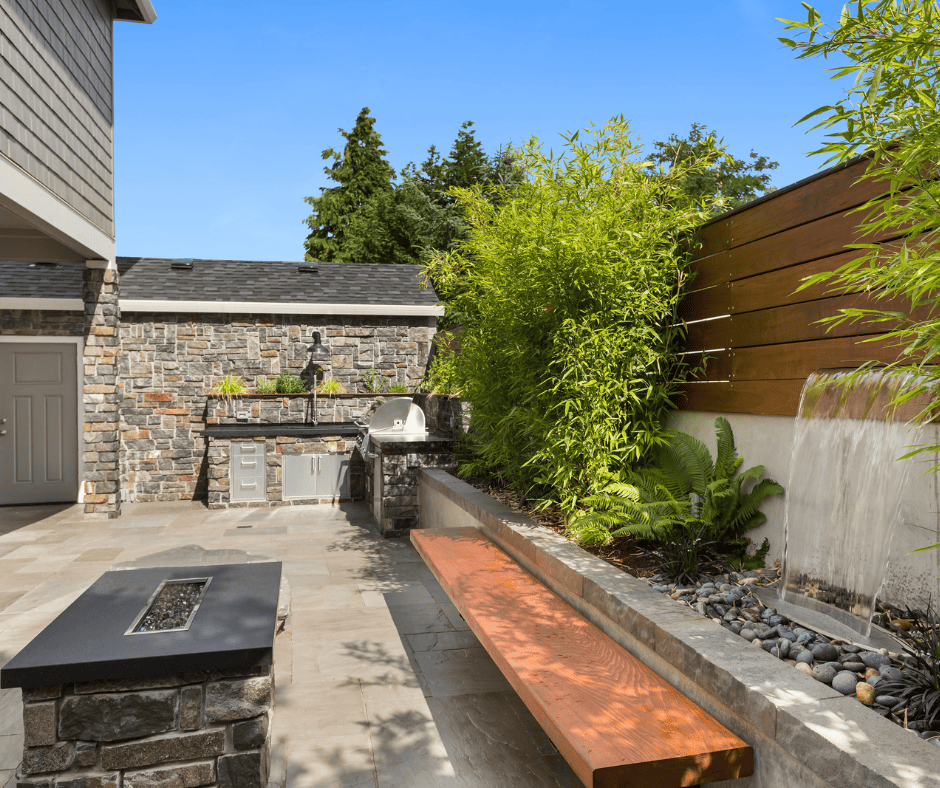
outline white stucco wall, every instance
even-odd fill
[[[940,549],[910,556],[911,550],[940,541],[940,477],[923,473],[939,461],[935,454],[925,455],[908,461],[912,463],[899,521],[895,529],[887,573],[881,598],[892,603],[924,607],[930,597],[936,607],[940,599]],[[687,412],[679,411],[670,418],[670,426],[702,440],[715,453],[714,420],[719,415],[724,415],[731,424],[739,454],[744,458],[743,469],[760,464],[765,466],[766,474],[788,488],[795,419],[788,417]],[[762,509],[768,517],[766,525],[748,534],[759,545],[766,536],[770,541],[769,563],[782,558],[784,541],[785,496],[777,496],[768,500]],[[930,425],[925,434],[924,441],[940,441],[940,425]]]

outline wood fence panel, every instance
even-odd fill
[[[832,214],[846,211],[887,192],[889,184],[880,182],[853,183],[864,174],[868,163],[866,159],[835,171],[725,218],[719,218],[701,228],[696,236],[702,245],[693,251],[693,259],[703,258]]]
[[[868,361],[890,363],[896,360],[900,348],[893,342],[883,339],[872,341],[852,336],[766,346],[735,349],[727,352],[730,356],[730,380],[735,382],[747,380],[805,380],[810,374],[824,369],[855,368]]]
[[[796,380],[774,380],[727,382],[690,383],[683,386],[678,401],[680,409],[689,411],[725,413],[743,413],[763,415],[794,416],[797,412],[804,380]]]
[[[858,214],[835,214],[735,248],[693,262],[689,268],[697,274],[691,283],[697,289],[738,280],[844,252],[847,244],[881,242],[898,236],[900,232],[884,233],[874,236],[862,236],[856,228],[862,217]]]

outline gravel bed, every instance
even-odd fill
[[[172,583],[166,584],[134,631],[137,632],[153,632],[180,628],[185,626],[199,599],[205,585],[205,581],[185,583]]]
[[[654,589],[692,607],[700,614],[713,620],[742,638],[742,645],[760,648],[804,673],[846,695],[855,695],[861,703],[887,719],[917,734],[934,746],[940,747],[940,732],[929,729],[925,721],[908,719],[907,703],[891,696],[878,693],[878,683],[885,678],[899,678],[899,673],[912,671],[906,655],[883,649],[872,650],[838,638],[831,639],[791,621],[751,593],[752,585],[773,586],[779,582],[779,568],[737,573],[733,572],[715,577],[702,576],[694,586],[678,586],[659,574],[648,580]]]

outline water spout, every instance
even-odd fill
[[[888,405],[902,390],[911,386],[914,380],[870,371],[849,385],[840,385],[847,372],[823,372],[810,375],[803,389],[796,424],[787,490],[783,574],[780,595],[785,601],[828,614],[867,638],[871,632],[871,619],[885,575],[892,538],[911,462],[898,460],[908,446],[918,442],[918,432],[908,420],[919,411],[913,404],[900,411]]]

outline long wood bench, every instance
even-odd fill
[[[478,638],[582,782],[590,788],[661,788],[685,786],[752,775],[753,749],[565,603],[472,526],[464,528],[411,531],[412,542]]]

